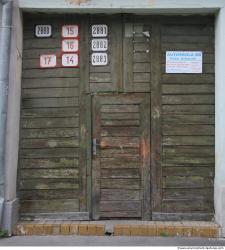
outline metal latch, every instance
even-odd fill
[[[93,138],[92,143],[92,149],[93,155],[97,155],[97,146],[101,146],[99,145],[101,144],[97,143],[97,138]]]

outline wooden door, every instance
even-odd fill
[[[96,140],[96,150],[94,140],[93,147],[92,178],[93,187],[92,194],[93,219],[106,218],[129,218],[150,219],[150,118],[150,94],[99,94],[94,96],[92,101],[93,113],[93,139]]]

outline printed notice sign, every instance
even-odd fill
[[[202,73],[202,52],[200,51],[167,51],[166,54],[166,73],[177,73],[179,74],[184,73],[182,74],[189,73]]]

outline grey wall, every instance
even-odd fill
[[[13,227],[17,220],[18,205],[17,194],[16,196],[17,174],[18,154],[19,146],[19,135],[20,113],[20,104],[21,82],[22,60],[22,39],[23,41],[22,18],[21,13],[15,1],[14,1],[12,21],[12,34],[11,41],[10,64],[8,98],[7,123],[6,133],[5,150],[5,193],[4,191],[5,200],[3,218],[3,226],[10,234]]]
[[[2,5],[1,0],[0,1],[0,39],[1,37],[1,33],[2,27],[1,29],[2,21]]]

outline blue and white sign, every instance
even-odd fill
[[[202,52],[200,51],[167,51],[166,54],[166,73],[175,73],[179,74],[192,73],[202,73]]]

